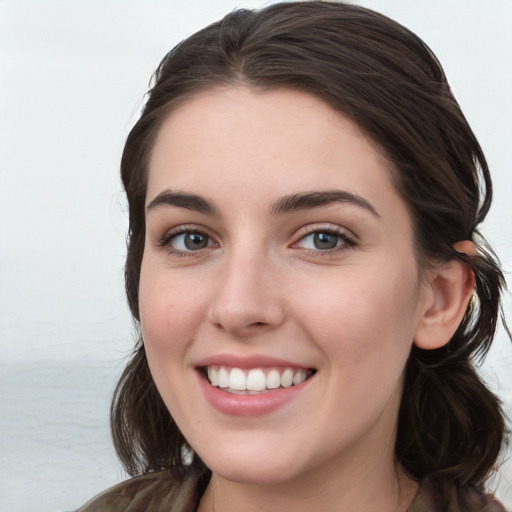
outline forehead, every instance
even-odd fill
[[[390,165],[356,124],[315,96],[300,91],[285,89],[265,91],[243,87],[231,87],[214,89],[193,97],[180,104],[165,119],[156,138],[149,165],[147,201],[166,188],[189,190],[209,197],[216,195],[225,199],[228,193],[251,200],[257,197],[260,202],[268,202],[282,195],[310,190],[344,189],[373,201],[402,202],[390,179]]]

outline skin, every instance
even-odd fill
[[[140,281],[140,315],[147,356],[154,380],[169,410],[190,444],[214,473],[199,510],[294,511],[336,510],[367,511],[406,510],[417,490],[417,484],[405,476],[394,457],[395,432],[405,364],[415,337],[430,348],[449,339],[444,330],[435,341],[436,322],[449,301],[436,306],[448,285],[436,286],[436,279],[421,279],[413,247],[413,228],[407,206],[392,185],[387,163],[356,125],[312,95],[290,90],[259,91],[242,87],[211,90],[186,101],[170,114],[159,131],[150,162],[147,195],[147,232]],[[199,384],[198,362],[218,354],[240,357],[256,355],[277,357],[317,372],[293,399],[268,414],[236,416],[221,413],[208,402]],[[346,191],[366,201],[374,211],[350,200],[276,214],[271,208],[282,197],[307,191]],[[216,215],[176,205],[150,203],[170,189],[202,196],[215,206]],[[327,230],[339,230],[335,250],[317,250],[312,234]],[[185,249],[183,230],[204,232],[208,245],[195,251]],[[455,280],[461,281],[461,275],[451,268]]]

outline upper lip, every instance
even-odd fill
[[[201,367],[206,367],[214,365],[245,369],[256,368],[279,367],[297,369],[311,368],[310,366],[275,357],[264,355],[238,356],[231,354],[216,354],[214,355],[205,357],[197,362],[196,366]]]

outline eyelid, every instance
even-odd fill
[[[302,249],[313,254],[328,255],[329,253],[338,252],[356,246],[358,242],[358,237],[351,231],[344,227],[335,224],[325,223],[317,223],[304,226],[297,230],[289,247],[298,249]],[[198,255],[207,249],[219,247],[219,243],[216,238],[209,229],[202,225],[196,224],[183,224],[172,228],[166,231],[164,235],[157,241],[157,246],[168,249],[170,254],[189,256]],[[173,247],[169,249],[172,240],[176,237],[188,233],[198,233],[207,237],[213,244],[201,249],[183,251]],[[334,235],[340,238],[341,243],[332,249],[311,249],[299,247],[299,243],[307,237],[316,233],[326,233]]]
[[[183,225],[179,225],[166,231],[164,235],[157,241],[157,245],[163,248],[167,248],[173,239],[178,236],[189,233],[198,233],[206,236],[218,247],[219,245],[216,239],[206,227],[196,224],[187,224]],[[193,251],[182,251],[172,248],[169,253],[188,255],[194,255],[192,254],[202,252],[202,250]],[[207,247],[203,249],[209,249],[212,247]]]
[[[315,254],[326,255],[330,253],[344,250],[356,246],[358,238],[354,233],[347,229],[338,225],[330,224],[315,223],[303,227],[298,230],[294,236],[294,242],[290,245],[294,249],[302,240],[311,235],[317,233],[327,233],[338,236],[341,240],[342,243],[334,248],[322,250],[318,249],[310,249],[302,248],[305,250]]]
[[[327,232],[342,235],[353,240],[354,244],[358,239],[357,235],[347,228],[341,226],[336,224],[328,223],[313,223],[304,226],[298,229],[293,236],[294,240],[298,240],[310,234],[318,232]]]

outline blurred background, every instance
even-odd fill
[[[51,512],[71,510],[110,485],[126,478],[112,450],[108,425],[108,407],[113,387],[133,344],[132,323],[124,300],[123,267],[127,221],[126,203],[117,174],[123,142],[140,109],[150,76],[163,55],[183,38],[236,7],[259,7],[273,2],[218,0],[0,0],[0,510]],[[508,273],[512,268],[512,183],[510,148],[512,137],[512,0],[362,0],[355,3],[383,12],[413,30],[429,44],[444,66],[453,89],[488,158],[495,182],[495,202],[483,230],[495,247]],[[512,416],[512,346],[502,330],[482,372]],[[512,509],[512,464],[510,460],[490,484],[508,507]]]

